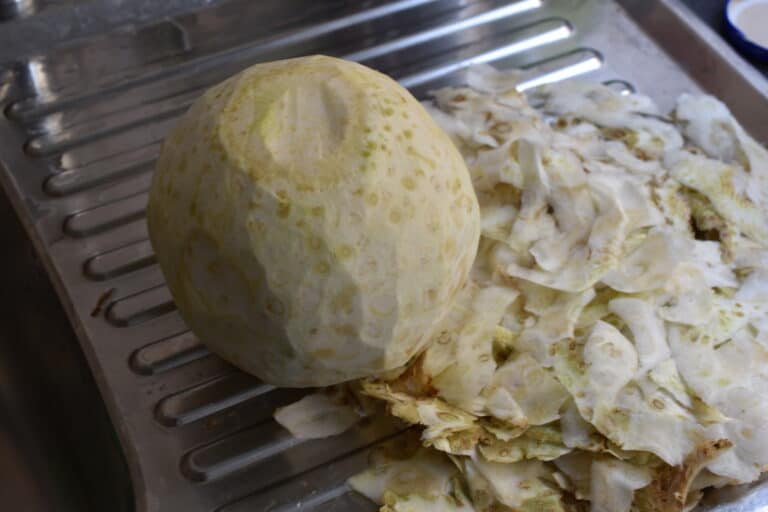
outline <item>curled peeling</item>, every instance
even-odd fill
[[[316,393],[307,396],[292,404],[277,409],[274,414],[275,420],[288,430],[295,437],[301,439],[316,439],[334,436],[343,433],[358,423],[362,417],[354,408],[349,405],[337,403],[325,393]]]

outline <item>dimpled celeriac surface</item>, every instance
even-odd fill
[[[448,137],[407,91],[389,78],[361,65],[327,57],[315,56],[256,65],[207,91],[191,108],[165,140],[150,193],[148,219],[151,242],[181,315],[205,344],[228,361],[270,383],[287,386],[326,385],[399,368],[423,347],[466,279],[476,253],[480,229],[478,204],[465,163]]]

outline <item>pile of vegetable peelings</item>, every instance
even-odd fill
[[[370,469],[349,479],[349,486],[381,505],[382,512],[477,511],[683,511],[695,508],[705,489],[756,481],[768,463],[768,152],[745,132],[721,102],[709,96],[682,95],[670,114],[662,113],[648,96],[618,92],[598,83],[571,82],[539,88],[527,97],[515,90],[517,75],[479,66],[468,73],[468,86],[438,90],[426,107],[463,153],[481,207],[482,237],[471,277],[435,339],[404,371],[320,391],[276,412],[276,419],[298,437],[324,437],[341,433],[366,416],[388,413],[412,427],[399,441],[376,452]]]

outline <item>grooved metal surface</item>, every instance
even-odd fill
[[[679,92],[710,90],[721,96],[759,140],[768,141],[768,86],[763,78],[746,70],[735,54],[690,20],[677,1],[537,0],[330,0],[321,2],[228,0],[209,3],[191,12],[86,38],[16,62],[0,63],[0,160],[2,181],[45,262],[80,339],[116,425],[130,465],[139,511],[366,510],[372,506],[346,489],[344,479],[365,466],[369,450],[384,438],[396,443],[399,426],[385,420],[361,424],[346,435],[326,440],[299,442],[271,419],[273,408],[300,398],[305,391],[276,389],[238,371],[211,355],[185,327],[175,308],[147,240],[144,211],[152,171],[162,138],[178,117],[204,89],[253,63],[305,54],[324,53],[354,59],[392,75],[420,97],[438,86],[460,83],[467,66],[478,63],[525,68],[521,90],[586,74],[621,90],[636,87],[667,107]],[[699,56],[687,56],[680,40],[698,50]]]
[[[12,19],[29,17],[34,15],[49,8],[64,5],[72,5],[77,3],[77,0],[0,0],[0,22],[7,21]]]

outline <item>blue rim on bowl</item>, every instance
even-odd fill
[[[725,3],[724,21],[726,34],[734,46],[746,56],[761,61],[768,62],[768,21],[764,23],[758,18],[762,17],[768,20],[768,0],[730,0]],[[758,16],[751,20],[747,18],[751,15]]]

